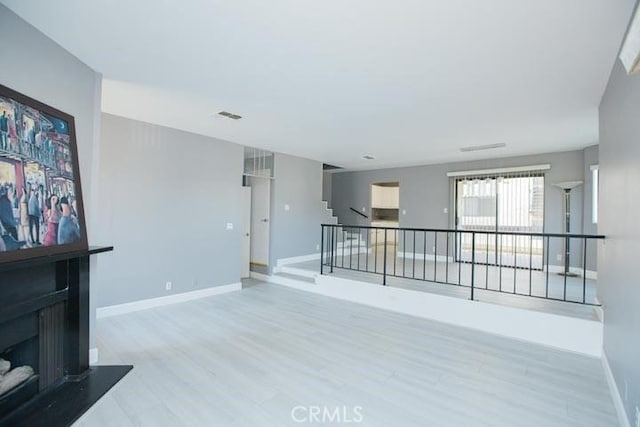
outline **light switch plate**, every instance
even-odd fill
[[[229,230],[233,230],[233,223],[227,223],[226,225],[226,229]]]

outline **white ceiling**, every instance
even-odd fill
[[[104,76],[103,111],[191,131],[243,144],[301,156],[355,169],[476,159],[582,148],[599,142],[597,109],[636,0],[396,0],[392,1],[352,0],[207,0],[1,0],[2,2]],[[469,153],[459,153],[460,147],[507,142],[507,148]],[[221,109],[244,116],[239,122],[212,116]],[[372,161],[361,159],[365,153],[377,157]]]

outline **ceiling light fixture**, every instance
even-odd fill
[[[619,57],[626,70],[629,75],[640,72],[640,5],[634,13],[622,46]]]
[[[497,144],[481,145],[464,147],[460,148],[460,151],[463,152],[479,151],[484,150],[494,149],[506,147],[506,143],[495,143]]]
[[[234,120],[238,120],[242,118],[242,116],[225,111],[222,111],[217,114]]]

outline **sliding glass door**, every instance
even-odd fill
[[[544,174],[539,174],[489,176],[457,178],[455,184],[456,229],[468,231],[487,231],[539,233],[543,232],[544,218]],[[504,266],[542,269],[543,257],[543,238],[524,236],[502,236],[477,234],[476,239],[476,262]],[[470,233],[458,234],[456,245],[456,261],[471,262],[472,239]]]

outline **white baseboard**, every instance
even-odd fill
[[[276,263],[276,268],[281,267],[284,265],[292,264],[310,261],[315,260],[320,260],[320,252],[306,255],[278,259]]]
[[[147,309],[162,306],[203,298],[230,292],[241,290],[242,286],[240,282],[231,284],[211,287],[193,291],[154,298],[142,300],[116,305],[98,308],[96,311],[96,319],[109,317],[133,312]]]
[[[425,256],[423,253],[419,253],[407,252],[398,251],[396,256],[400,258],[413,259],[415,255],[415,260],[423,260]],[[437,255],[435,258],[437,262],[442,262],[453,263],[453,257],[445,256],[441,255]],[[434,261],[434,255],[432,254],[426,254],[426,261]]]
[[[603,349],[601,358],[606,380],[611,394],[618,418],[619,422],[622,427],[631,427],[631,425],[624,407],[623,400],[614,377],[605,352]]]
[[[550,273],[559,273],[564,272],[564,265],[549,265],[548,269]],[[586,279],[597,280],[598,276],[597,271],[586,270]],[[580,267],[570,267],[569,270],[572,273],[582,276],[584,270]]]
[[[99,352],[98,348],[92,348],[90,349],[89,350],[89,363],[90,365],[94,365],[98,363],[99,357]]]

